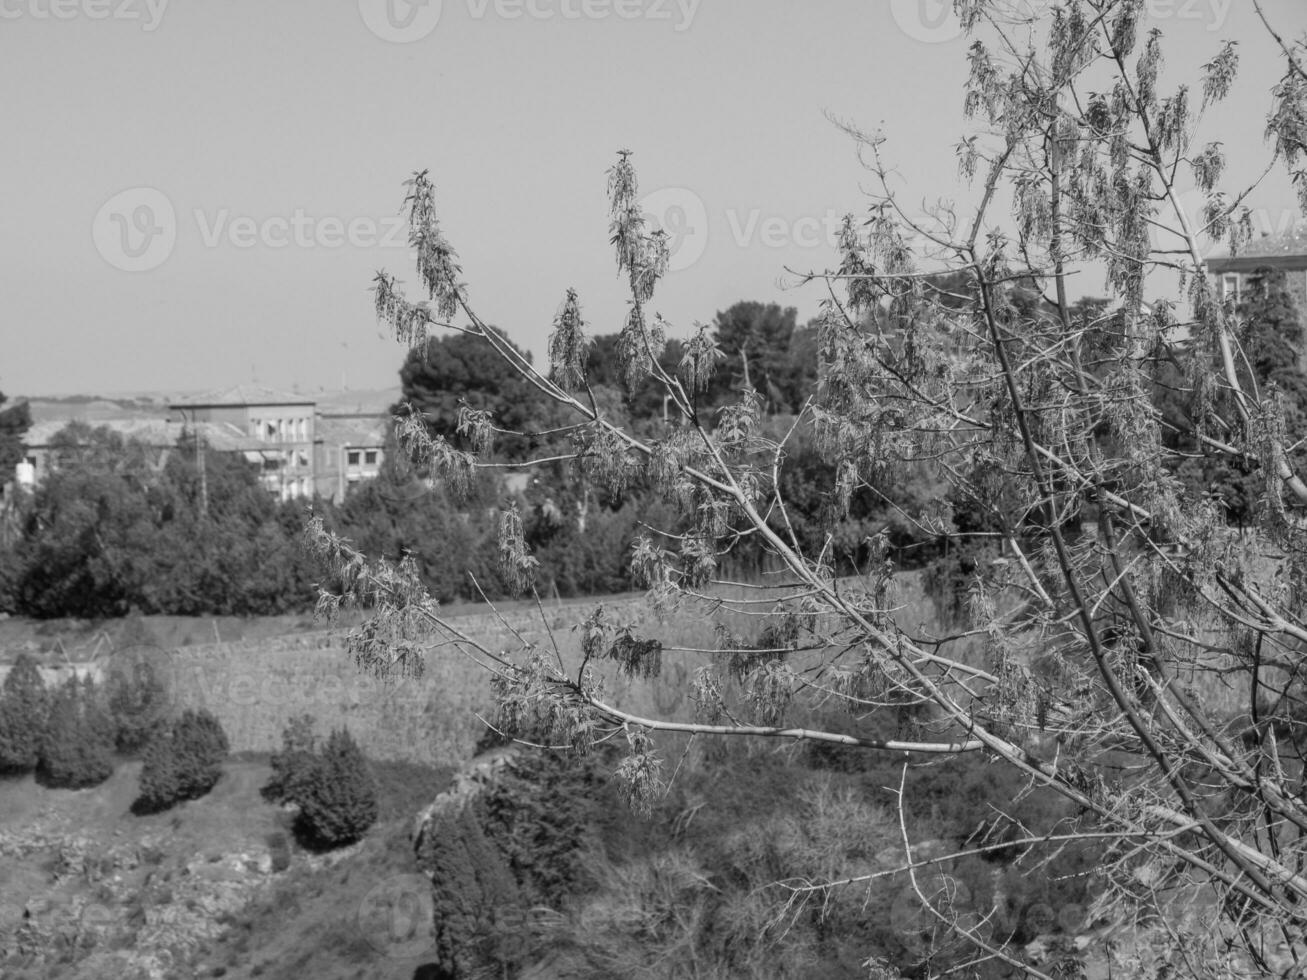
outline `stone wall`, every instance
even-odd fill
[[[172,653],[171,670],[176,709],[205,707],[221,721],[235,751],[272,751],[280,746],[281,732],[290,718],[306,713],[315,716],[319,733],[346,724],[371,757],[456,766],[470,757],[485,728],[476,715],[489,719],[494,714],[488,672],[450,645],[429,652],[422,678],[392,681],[379,680],[357,669],[339,636],[322,632],[268,640],[184,646]],[[605,686],[615,702],[627,710],[666,713],[683,707],[687,666],[678,660],[658,679],[636,682],[610,675]],[[551,643],[537,611],[526,610],[499,617],[488,615],[458,617],[457,626],[495,652],[520,650],[522,640]],[[571,627],[593,609],[594,602],[549,608],[550,626],[565,662],[577,664],[577,642]],[[624,616],[643,616],[643,600],[623,599],[605,605],[625,605]]]

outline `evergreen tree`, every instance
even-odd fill
[[[110,672],[106,683],[108,710],[115,728],[115,745],[120,753],[135,754],[147,746],[167,723],[167,687],[154,663],[143,655]]]
[[[0,696],[0,773],[22,773],[32,771],[37,765],[46,728],[49,709],[49,696],[35,660],[29,653],[21,653],[6,678]]]
[[[283,730],[281,751],[273,754],[270,760],[272,775],[260,792],[271,803],[299,805],[306,795],[308,786],[313,780],[320,758],[316,750],[316,738],[312,730],[314,722],[312,716],[305,714],[291,720]]]
[[[23,459],[23,436],[32,423],[30,408],[26,401],[0,408],[0,487],[14,476],[14,466]],[[4,394],[0,392],[0,407],[4,405],[7,400]]]
[[[205,709],[186,711],[173,724],[169,732],[154,739],[146,749],[140,779],[140,795],[133,807],[139,812],[154,812],[165,809],[181,801],[198,798],[209,792],[221,776],[221,765],[229,750],[228,740],[217,719]]]
[[[356,842],[376,820],[379,811],[375,785],[368,770],[366,760],[347,729],[336,729],[329,737],[298,802],[301,808],[297,829],[302,839],[314,846],[328,848]]]
[[[82,680],[72,676],[57,690],[51,700],[48,722],[37,768],[37,777],[49,787],[80,788],[98,785],[111,775],[114,767],[112,755],[112,725],[99,699],[94,681],[88,677]]]

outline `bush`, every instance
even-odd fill
[[[221,764],[229,749],[228,740],[216,718],[205,710],[187,711],[173,723],[170,731],[155,738],[146,749],[140,779],[140,795],[133,807],[138,812],[158,812],[184,800],[198,798],[209,792],[221,776]]]
[[[115,730],[115,745],[118,751],[125,754],[137,754],[159,735],[168,723],[167,710],[168,690],[155,665],[146,659],[138,659],[122,668],[112,670],[106,680],[108,711]]]
[[[31,772],[37,766],[48,719],[50,698],[35,661],[28,653],[19,654],[0,691],[0,774]]]
[[[292,803],[298,805],[305,795],[309,785],[313,780],[319,757],[315,749],[316,738],[312,731],[314,723],[312,716],[305,714],[292,719],[283,731],[281,751],[273,754],[270,760],[272,774],[269,780],[261,789],[261,794],[268,802],[280,804]]]
[[[311,768],[297,799],[301,811],[295,828],[303,841],[318,848],[338,847],[357,841],[377,819],[378,805],[375,786],[368,771],[364,756],[346,728],[332,731],[321,754]]]
[[[89,678],[81,680],[73,676],[53,695],[37,768],[38,778],[47,786],[66,788],[79,788],[97,785],[112,775],[114,766],[111,752],[112,742],[112,724],[100,703],[94,682]]]

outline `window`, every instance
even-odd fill
[[[1225,274],[1222,279],[1222,289],[1221,294],[1223,298],[1232,298],[1237,302],[1240,294],[1240,276],[1236,274]]]
[[[361,452],[357,450],[349,450],[347,453],[347,460],[349,468],[353,469],[360,467],[361,457]]]
[[[378,454],[377,450],[367,450],[364,454],[364,460],[367,466],[377,466]]]
[[[264,441],[276,441],[278,438],[278,429],[277,422],[273,420],[266,420],[264,423]]]
[[[309,420],[306,418],[300,418],[297,424],[299,441],[308,441],[309,437]]]
[[[251,418],[249,425],[251,435],[262,440],[264,437],[264,433],[261,420],[257,418]]]

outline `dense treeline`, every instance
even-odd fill
[[[75,422],[55,437],[47,476],[19,513],[19,540],[0,556],[0,604],[7,610],[37,617],[113,617],[133,613],[268,615],[305,608],[312,602],[315,572],[297,544],[304,517],[303,508],[276,504],[259,484],[255,470],[239,456],[206,452],[207,510],[202,506],[196,446],[188,441],[163,454],[109,430]]]
[[[639,471],[618,482],[600,477],[586,461],[548,461],[577,451],[586,434],[561,424],[557,407],[472,337],[453,333],[410,352],[400,370],[403,395],[393,414],[420,416],[427,430],[460,452],[492,445],[493,468],[476,470],[461,487],[414,468],[392,447],[379,478],[357,486],[339,508],[318,500],[313,508],[366,554],[396,560],[411,555],[432,595],[442,601],[500,599],[511,593],[496,560],[500,515],[512,507],[521,511],[525,542],[540,564],[537,587],[563,597],[631,590],[631,543],[647,526],[675,527],[676,502],[651,491]],[[278,503],[260,486],[255,469],[235,455],[207,452],[207,510],[202,506],[196,446],[188,440],[163,455],[112,432],[75,423],[58,436],[50,473],[18,513],[18,540],[0,555],[0,610],[38,617],[107,617],[138,613],[260,615],[312,609],[321,572],[298,544],[307,511],[303,503]],[[887,554],[903,569],[935,565],[931,581],[964,588],[976,556],[990,549],[1000,522],[1020,527],[1029,517],[1000,521],[948,498],[926,462],[876,471],[873,480],[849,487],[847,505],[821,490],[840,483],[831,451],[815,441],[811,424],[793,424],[820,383],[821,323],[798,324],[795,309],[743,301],[716,315],[712,332],[714,373],[694,405],[701,424],[710,429],[724,424],[747,390],[755,391],[764,434],[789,441],[778,473],[792,530],[805,553],[825,553],[838,572],[850,573]],[[1307,416],[1307,379],[1298,364],[1303,329],[1282,275],[1267,271],[1252,278],[1242,309],[1249,369],[1258,384],[1279,389],[1291,424]],[[649,441],[672,443],[687,431],[665,420],[663,398],[647,376],[633,387],[617,372],[619,335],[595,337],[586,365],[589,392],[609,414]],[[1244,523],[1260,490],[1261,476],[1199,446],[1176,446],[1191,453],[1178,476],[1220,498],[1231,523]],[[1155,401],[1186,432],[1203,407],[1189,379],[1196,374],[1181,346],[1182,356],[1151,360]],[[659,359],[668,373],[680,372],[688,346],[670,337]],[[943,275],[931,283],[939,296],[965,303],[967,284]],[[1012,303],[1036,316],[1044,303],[1037,291],[1014,285]],[[1084,299],[1073,314],[1086,322],[1113,316],[1103,300]],[[739,572],[761,563],[761,552],[746,540],[731,553]],[[906,332],[896,318],[875,314],[866,329],[891,337]],[[965,535],[945,553],[944,530]],[[527,474],[525,486],[505,480],[513,469]],[[893,354],[906,362],[917,354],[906,346]]]

